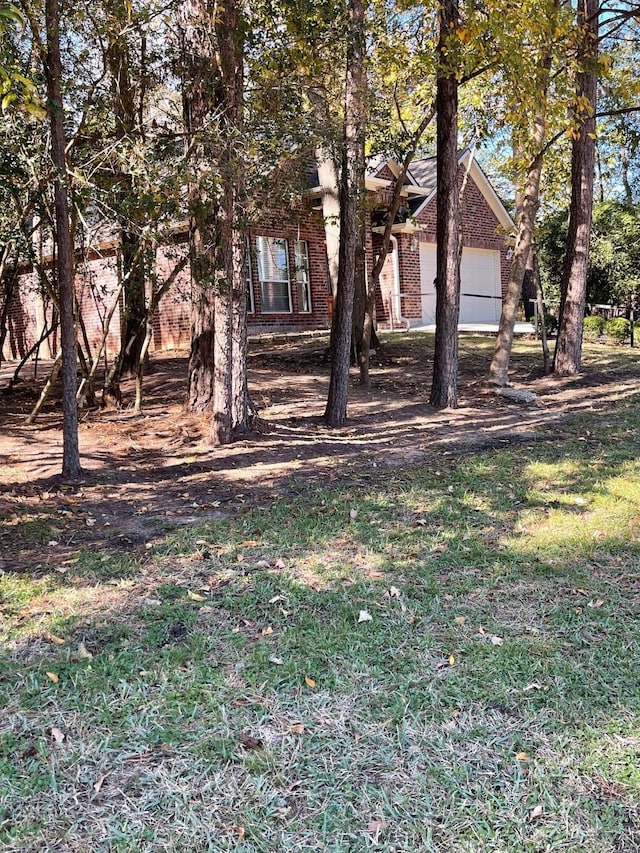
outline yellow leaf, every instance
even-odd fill
[[[195,593],[188,589],[187,594],[189,598],[190,599],[194,601],[204,601],[206,600],[205,596],[201,595],[202,594]]]
[[[311,688],[315,688],[316,684],[315,680],[309,677],[310,676],[305,676],[305,683]]]
[[[292,733],[301,735],[304,734],[305,730],[304,724],[300,723],[295,723],[288,726],[288,731]]]
[[[529,757],[527,753],[522,751],[516,754],[516,760],[521,761],[528,761]]]
[[[57,645],[61,645],[65,644],[65,639],[62,638],[51,633],[46,633],[45,637],[48,641]]]
[[[463,625],[466,621],[466,617],[463,615],[462,615],[455,617],[454,621],[458,624]]]
[[[59,681],[59,677],[57,673],[53,672],[46,672],[47,677],[56,685]]]
[[[450,655],[448,661],[450,666],[452,666],[455,664],[456,660],[456,659],[454,655]]]

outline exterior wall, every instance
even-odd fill
[[[281,212],[277,212],[250,227],[249,236],[251,247],[251,266],[254,304],[255,312],[248,315],[248,332],[272,331],[277,329],[294,330],[308,330],[329,327],[328,273],[324,225],[321,216],[311,215],[301,218],[300,222],[286,222]],[[291,288],[291,313],[262,313],[262,297],[255,253],[257,236],[287,238]],[[295,244],[296,240],[307,241],[309,256],[312,312],[300,312],[295,277]]]
[[[418,215],[417,219],[420,229],[413,234],[399,234],[398,237],[403,316],[413,325],[419,325],[422,320],[422,310],[419,244],[423,242],[436,244],[436,201],[435,196]],[[497,218],[471,176],[467,183],[462,211],[463,235],[464,246],[472,248],[488,249],[500,252],[500,266],[502,291],[504,296],[510,265],[507,256],[508,247]],[[459,174],[459,184],[463,178],[463,168]]]
[[[321,217],[306,216],[298,223],[288,222],[280,212],[272,215],[271,224],[257,224],[250,229],[252,249],[252,281],[255,312],[248,315],[249,332],[281,329],[294,330],[316,329],[329,326],[329,304],[327,288],[327,265],[323,223]],[[119,283],[118,250],[112,249],[78,264],[76,275],[76,292],[88,340],[92,350],[96,351],[103,336],[103,322],[112,304]],[[26,269],[20,276],[9,305],[7,317],[7,336],[1,358],[20,359],[39,338],[45,321],[49,329],[54,320],[53,309],[48,300],[43,300],[37,274]],[[255,255],[255,236],[285,237],[288,242],[292,312],[262,314],[261,291]],[[189,348],[191,331],[191,277],[188,263],[161,299],[154,321],[151,349],[156,351]],[[312,312],[300,312],[295,278],[295,242],[299,239],[308,243]],[[175,246],[160,248],[156,260],[156,285],[161,287],[169,276],[182,253],[186,251],[186,244],[178,242]],[[122,294],[112,317],[106,345],[106,354],[113,357],[119,350],[121,317],[124,306]],[[56,355],[58,342],[55,333],[39,354],[44,357]],[[84,344],[81,331],[78,338]]]

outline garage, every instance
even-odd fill
[[[462,254],[461,269],[461,277],[460,324],[485,323],[495,324],[499,321],[501,310],[501,290],[500,253],[496,251],[465,247]],[[436,299],[434,281],[436,274],[436,245],[422,243],[420,247],[420,261],[422,316],[423,325],[435,324]]]

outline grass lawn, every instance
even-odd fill
[[[435,452],[413,468],[360,467],[324,485],[293,475],[287,495],[229,517],[168,531],[135,555],[81,550],[63,567],[0,575],[0,641],[0,850],[10,853],[180,851],[292,852],[531,853],[625,853],[640,850],[640,657],[638,619],[640,596],[640,400],[627,397],[596,413],[587,410],[525,444],[478,453]],[[53,535],[45,518],[22,532],[44,543]]]

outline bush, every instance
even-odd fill
[[[603,335],[605,327],[605,321],[602,316],[585,316],[583,324],[583,335],[586,340],[597,340]]]
[[[628,341],[630,334],[630,324],[628,320],[619,317],[609,319],[605,324],[605,333],[609,339],[618,343],[624,343]]]
[[[555,334],[558,328],[558,322],[556,316],[550,313],[545,312],[544,317],[545,327],[548,334]]]

